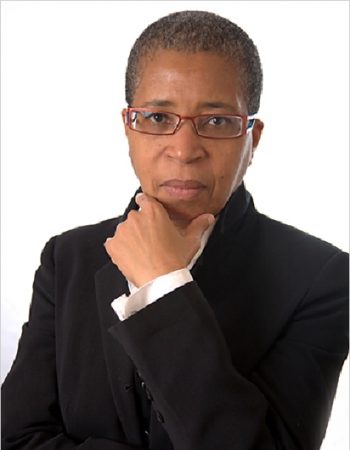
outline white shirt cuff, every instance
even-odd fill
[[[135,313],[146,307],[170,292],[181,286],[182,286],[194,280],[188,268],[183,268],[158,277],[137,289],[132,289],[130,295],[128,296],[124,294],[113,301],[111,305],[121,321],[125,320]]]

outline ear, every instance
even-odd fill
[[[121,113],[124,126],[124,131],[126,136],[128,136],[128,131],[129,129],[127,123],[127,110],[128,109],[124,108]]]
[[[252,130],[252,141],[253,153],[254,153],[259,143],[264,126],[264,123],[259,119],[255,119],[254,126]]]
[[[252,130],[252,148],[251,157],[249,163],[249,167],[252,163],[252,159],[253,161],[254,154],[258,146],[261,136],[264,127],[264,123],[260,120],[259,119],[255,119],[254,126]]]

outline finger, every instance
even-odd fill
[[[113,239],[110,237],[108,237],[104,243],[103,245],[104,245],[106,251],[110,256],[110,248],[111,242],[109,242]]]
[[[155,198],[146,194],[142,192],[137,194],[136,193],[135,199],[136,203],[140,206],[142,204],[146,202],[148,202],[152,204],[160,204]]]
[[[137,194],[136,194],[135,198],[135,202],[140,206],[146,202],[155,203],[159,203],[157,200],[150,196],[142,192]]]
[[[117,233],[119,228],[124,222],[120,222],[116,227],[114,232],[114,236],[112,237],[107,238],[105,242],[105,243],[109,240],[113,238]]]
[[[141,193],[136,194],[135,199],[136,204],[141,207],[142,200],[144,199],[145,195],[145,194],[141,192]]]
[[[201,238],[203,234],[211,225],[215,223],[215,217],[211,214],[207,214],[207,213],[201,215],[194,219],[188,227],[187,226],[186,234],[188,237]]]
[[[156,199],[155,198],[144,193],[138,193],[135,197],[135,201],[140,208],[140,210],[144,209],[155,208],[159,211],[166,211],[163,205]]]

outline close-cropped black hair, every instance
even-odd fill
[[[256,46],[246,32],[229,20],[213,13],[202,11],[183,11],[170,14],[161,18],[148,26],[142,33],[134,44],[129,55],[126,73],[125,93],[127,105],[132,105],[134,96],[140,77],[140,63],[142,59],[160,49],[181,51],[191,53],[207,51],[219,54],[233,62],[239,74],[242,89],[246,99],[249,115],[258,112],[262,87],[262,69],[259,55]]]

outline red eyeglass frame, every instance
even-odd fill
[[[132,111],[138,112],[147,111],[152,112],[152,109],[148,108],[141,108],[129,107],[122,110],[122,115],[124,119],[124,123],[129,127],[129,129],[138,133],[157,136],[165,136],[174,135],[178,130],[182,120],[191,120],[194,129],[197,135],[204,138],[217,140],[220,139],[234,139],[242,136],[248,133],[253,129],[256,117],[252,115],[228,114],[204,114],[193,116],[182,116],[179,114],[168,111],[156,110],[154,112],[167,114],[171,114],[178,117],[179,121],[176,127],[173,132],[165,133],[160,134],[137,130],[131,127],[130,118]],[[225,116],[229,116],[240,117],[242,120],[242,133],[236,136],[222,137],[216,137],[206,136],[199,134],[194,121],[198,117],[204,117],[206,116],[208,117],[213,116],[218,117]],[[249,121],[253,121],[251,126],[249,128]]]

